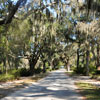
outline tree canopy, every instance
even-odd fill
[[[81,73],[88,75],[90,71],[91,73],[91,68],[89,67],[92,61],[95,63],[93,63],[94,69],[98,69],[99,65],[100,65],[99,54],[99,43],[100,21],[99,17],[100,12],[99,8],[100,4],[100,0],[66,0],[16,0],[18,1],[10,0],[1,0],[0,3],[0,56],[0,69],[2,73],[6,72],[6,73],[11,69],[17,69],[21,68],[23,63],[23,67],[28,67],[28,73],[33,74],[34,74],[36,69],[41,70],[41,68],[44,73],[48,69],[52,70],[58,68],[61,64],[65,66],[66,66],[67,70],[72,67],[76,66],[75,72],[80,72],[80,69],[83,69]],[[25,65],[25,64],[26,59],[28,63]],[[24,58],[24,63],[23,61]]]

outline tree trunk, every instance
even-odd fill
[[[79,71],[79,58],[80,60],[79,51],[79,47],[77,50],[77,71]]]
[[[79,72],[79,66],[80,54],[79,56],[80,51],[79,53],[80,48],[80,44],[78,44],[77,55],[77,72]]]
[[[8,68],[9,66],[8,61],[8,57],[6,57],[5,68],[6,76],[8,73]]]
[[[8,53],[9,47],[8,36],[6,36],[6,54],[5,52],[6,56],[6,57],[5,61],[6,59],[5,63],[5,69],[7,75],[8,73],[8,69],[9,65],[8,58]]]
[[[88,49],[86,52],[86,74],[88,77],[89,73],[89,57],[90,51]]]
[[[30,72],[30,73],[32,76],[35,72],[35,66],[38,60],[38,58],[34,59],[30,58],[32,59],[29,59]]]
[[[99,51],[99,44],[97,42],[97,63],[96,65],[97,69],[100,64],[99,61],[99,54],[100,56]]]
[[[49,60],[48,62],[50,70],[51,72],[52,68],[51,63]]]
[[[67,64],[66,65],[68,73],[70,70],[70,66],[69,59],[67,59]]]
[[[17,71],[18,68],[18,63],[19,65],[18,61],[18,58],[15,58],[15,68]]]
[[[93,61],[94,61],[96,57],[95,52],[94,44],[92,44],[92,46],[90,47],[92,47],[91,51],[93,55]]]
[[[46,61],[43,61],[43,73],[46,73],[46,63],[45,65]]]

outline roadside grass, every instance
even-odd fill
[[[17,69],[15,69],[8,71],[7,75],[6,73],[4,73],[0,74],[0,82],[5,82],[9,81],[18,80],[22,77],[31,77],[30,71],[28,69],[24,68],[20,68],[20,69],[15,70]],[[39,72],[38,74],[38,72],[34,75],[32,76],[37,76],[33,78],[37,78],[34,80],[37,80],[44,77],[45,75],[45,73],[41,73]],[[47,73],[48,73],[48,72],[47,71]]]
[[[27,77],[31,80],[38,80],[48,75],[48,71],[47,73],[42,73],[34,75],[34,77],[32,76],[21,76],[19,72],[17,71],[11,71],[13,72],[9,72],[8,74],[1,74],[0,77],[0,82],[5,82],[9,81],[18,80],[22,77],[26,77],[27,79]],[[29,78],[30,77],[32,78]]]
[[[78,89],[81,95],[83,95],[86,99],[84,100],[100,100],[100,88],[97,87],[91,84],[87,83],[84,83],[78,82],[74,84],[76,84],[76,86],[80,89]]]
[[[11,80],[20,79],[18,78],[22,77],[22,73],[28,74],[28,73],[27,69],[23,68],[17,70],[16,69],[8,70],[7,74],[5,73],[0,74],[0,82],[13,81]]]
[[[0,74],[0,82],[4,82],[16,79],[16,77],[15,76],[11,74],[7,74],[6,76],[6,74],[2,74],[1,76]]]

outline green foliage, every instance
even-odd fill
[[[50,67],[47,61],[45,65],[46,67],[46,72],[51,71]]]
[[[83,67],[80,65],[78,69],[75,67],[74,72],[74,73],[78,74],[82,74],[85,75],[85,67]]]
[[[21,77],[29,76],[30,74],[29,70],[25,68],[21,68],[17,70],[16,69],[10,70],[9,70],[7,74],[0,74],[0,81],[7,81],[11,80],[18,79]]]
[[[94,74],[96,74],[97,69],[96,68],[96,64],[95,66],[94,62],[90,62],[89,67],[89,73],[93,75]]]
[[[19,68],[15,74],[18,75],[20,75],[20,77],[30,76],[31,74],[29,70],[29,69],[24,68],[20,68],[20,70]]]
[[[58,66],[59,67],[64,65],[65,64],[61,61],[59,61]]]
[[[41,73],[42,71],[42,69],[43,68],[39,67],[35,69],[34,73],[37,74]]]
[[[74,68],[73,66],[73,71],[78,74],[82,74],[85,75],[86,73],[86,71],[85,64],[83,64],[80,62],[78,70],[76,66]],[[96,67],[94,63],[95,62],[90,62],[89,65],[89,74],[91,75],[96,74]]]
[[[52,71],[51,66],[49,66],[46,68],[46,72]]]
[[[3,82],[16,79],[16,77],[15,76],[11,74],[7,74],[6,76],[6,74],[2,74],[1,76],[0,74],[0,82]]]
[[[61,0],[50,8],[53,8],[58,15],[58,18],[54,17],[51,13],[50,9],[47,9],[46,6],[40,11],[40,4],[44,5],[42,0],[41,3],[36,0],[33,2],[30,1],[30,4],[27,3],[25,7],[27,7],[27,10],[23,8],[24,9],[19,9],[18,13],[15,14],[18,16],[18,19],[16,18],[15,17],[9,25],[4,25],[0,26],[0,66],[2,63],[1,70],[3,70],[2,66],[3,67],[5,72],[7,67],[9,71],[9,67],[13,68],[15,67],[17,68],[20,62],[20,58],[18,58],[19,56],[25,58],[34,60],[31,62],[38,61],[37,58],[40,59],[41,62],[45,61],[49,61],[50,65],[49,66],[46,62],[46,70],[57,69],[61,66],[63,65],[72,64],[75,62],[76,56],[77,43],[78,43],[84,47],[80,47],[80,55],[85,56],[86,56],[86,51],[87,47],[91,47],[92,41],[95,36],[95,41],[96,39],[96,35],[91,35],[91,28],[90,26],[90,31],[88,35],[85,34],[87,34],[87,30],[89,23],[88,25],[84,23],[82,24],[79,24],[79,30],[75,27],[76,21],[87,21],[86,23],[88,22],[87,13],[86,11],[78,11],[77,7],[85,8],[83,6],[83,2],[80,7],[80,3],[75,0],[71,0],[71,5],[69,4],[73,11],[67,13],[65,9],[66,9],[66,5],[63,5],[64,2],[65,4],[65,0],[64,0],[62,4]],[[6,17],[8,12],[11,11],[12,5],[13,7],[17,4],[10,0],[1,0],[0,3],[0,17],[9,18],[7,17]],[[13,75],[15,74],[14,78],[15,77],[24,76],[28,76],[30,75],[30,71],[25,68],[24,68],[9,72]],[[79,65],[80,65],[78,71],[75,67],[74,71],[83,74],[86,72],[85,66],[81,61]],[[91,75],[92,74],[94,74],[96,69],[95,65],[90,62],[89,66]],[[31,16],[29,13],[29,17],[28,17],[24,19],[22,15],[27,15],[29,10],[31,13],[31,8],[35,9],[37,11],[32,11]],[[35,63],[31,63],[34,64],[34,69],[33,67],[35,73],[39,73],[43,70],[40,68],[36,68],[35,70]],[[92,59],[94,55],[90,52],[90,59]],[[86,59],[82,62],[86,63]],[[10,66],[5,62],[9,62]],[[73,17],[72,13],[76,14]],[[94,16],[89,16],[89,18],[91,17],[92,18]],[[50,0],[52,4],[53,0]],[[47,2],[45,2],[45,6],[47,4]],[[45,13],[44,8],[47,10],[46,11]],[[96,46],[96,42],[94,43]],[[61,60],[60,58],[62,58],[62,62]],[[56,1],[58,1],[59,0],[54,0]],[[39,9],[39,11],[37,10],[36,9]],[[87,44],[89,45],[86,47]],[[84,42],[88,42],[88,43],[86,43]],[[81,59],[84,60],[84,59],[85,58]],[[57,8],[62,8],[60,9]],[[92,29],[95,30],[97,29]],[[53,68],[50,67],[55,67]]]

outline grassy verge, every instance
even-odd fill
[[[22,73],[28,74],[27,73],[29,72],[25,70],[27,69],[20,68],[22,69],[15,70],[17,69],[9,70],[7,74],[6,73],[0,74],[0,82],[13,81],[11,80],[20,79],[18,78],[22,77]]]
[[[77,81],[76,85],[78,86],[79,90],[80,93],[85,97],[87,98],[84,100],[100,100],[100,89],[97,87],[91,84],[85,83],[79,83],[81,82],[78,83]]]
[[[4,74],[0,75],[0,82],[6,82],[16,80],[20,80],[21,76],[12,74]],[[32,80],[38,80],[46,76],[47,76],[48,73],[42,73],[40,74],[36,74],[35,77],[31,76],[25,76],[27,80],[28,77],[31,81]],[[29,78],[29,77],[30,77],[31,78]]]
[[[19,77],[27,77],[31,76],[31,74],[29,70],[30,69],[23,68],[21,68],[17,70],[15,69],[8,71],[7,75],[6,73],[0,74],[0,82],[3,82],[15,80],[17,79],[17,80],[21,78]],[[39,76],[38,75],[40,76],[36,78],[40,78],[41,75],[41,77],[46,74],[41,73],[40,75],[40,73],[37,69],[37,73],[35,73],[35,76]]]
[[[14,75],[7,74],[6,76],[6,74],[2,74],[1,76],[0,74],[0,82],[5,82],[10,80],[14,80],[15,79]]]

